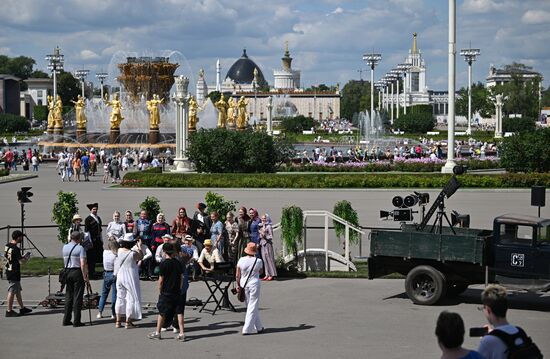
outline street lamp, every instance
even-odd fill
[[[407,94],[407,84],[406,82],[407,78],[407,74],[412,65],[408,63],[401,63],[403,64],[399,64],[397,68],[402,72],[403,76],[403,82],[404,102],[403,106],[404,110],[404,114],[408,113],[407,112],[407,105],[408,101]]]
[[[386,76],[390,83],[390,89],[391,91],[389,99],[390,99],[390,121],[391,125],[393,125],[394,119],[394,82],[396,78],[394,74],[390,72]]]
[[[96,77],[100,82],[101,87],[100,91],[101,95],[101,103],[103,103],[104,97],[104,91],[103,87],[104,85],[104,81],[108,76],[108,74],[104,72],[98,72],[100,73],[96,73]]]
[[[397,120],[399,118],[400,98],[400,88],[399,90],[400,80],[401,70],[400,70],[396,68],[390,71],[395,77],[396,79],[396,95],[397,108],[396,106],[397,112],[396,116]]]
[[[442,169],[442,173],[453,173],[453,170],[456,164],[454,160],[454,141],[455,119],[455,91],[456,69],[456,0],[449,0],[448,3],[449,10],[448,41],[448,110],[447,123],[448,127],[447,152],[447,158],[446,163]]]
[[[48,69],[52,71],[53,77],[53,95],[54,101],[56,101],[57,95],[57,84],[56,75],[59,74],[63,70],[64,56],[65,55],[61,54],[59,46],[57,46],[54,50],[53,54],[46,55],[45,60],[48,61]]]
[[[381,80],[375,82],[375,87],[377,88],[378,92],[378,111],[382,110],[381,109],[381,102],[383,94],[383,90],[385,86],[383,81]]]
[[[371,69],[370,89],[371,99],[371,109],[370,118],[373,119],[374,117],[374,70],[375,66],[379,63],[382,57],[382,55],[381,54],[371,53],[372,54],[367,54],[363,55],[363,59],[368,65]]]
[[[176,150],[174,163],[176,172],[188,172],[193,170],[192,166],[187,157],[186,153],[187,149],[188,129],[188,105],[190,96],[188,92],[189,78],[182,76],[175,77],[176,91],[172,97],[175,101],[177,106],[176,113]]]
[[[461,50],[460,53],[461,56],[464,56],[465,61],[468,63],[468,125],[467,134],[471,136],[471,108],[472,86],[472,62],[476,61],[476,57],[480,55],[480,49],[472,49],[470,45],[470,48]]]
[[[83,69],[79,70],[78,69],[75,73],[75,75],[81,82],[82,94],[82,98],[85,98],[85,80],[89,72],[89,70]]]
[[[387,75],[382,78],[382,80],[385,85],[385,97],[384,95],[385,111],[388,112],[389,112],[389,88],[390,80],[387,76]]]

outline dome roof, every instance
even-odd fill
[[[249,59],[246,53],[246,49],[243,49],[243,53],[241,57],[230,67],[225,78],[227,80],[229,79],[233,81],[238,84],[252,84],[254,79],[254,69],[256,68],[258,71],[258,86],[262,86],[266,83],[265,79],[261,70],[258,66],[253,60]]]

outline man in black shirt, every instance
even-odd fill
[[[6,273],[9,284],[8,289],[6,317],[15,317],[32,312],[32,310],[24,306],[21,294],[22,288],[20,283],[21,279],[20,264],[25,263],[30,257],[30,252],[28,252],[23,256],[21,253],[21,249],[17,246],[23,240],[23,233],[16,229],[12,234],[12,238],[8,244],[5,247],[4,255],[7,261],[6,269]],[[17,298],[17,301],[21,309],[19,313],[15,312],[13,309],[14,298]]]
[[[181,297],[181,291],[183,283],[183,268],[180,262],[175,257],[176,253],[176,249],[172,243],[164,243],[163,248],[164,256],[165,260],[160,263],[159,270],[159,298],[157,304],[157,308],[159,311],[156,330],[147,336],[151,339],[161,339],[161,330],[165,320],[171,320],[174,316],[175,311]],[[177,339],[184,340],[184,335],[178,335]]]
[[[85,231],[90,233],[90,236],[93,244],[92,248],[86,251],[86,255],[87,259],[89,275],[90,279],[98,278],[96,274],[95,269],[96,262],[102,263],[103,244],[102,237],[102,223],[101,218],[97,215],[98,207],[98,203],[86,204],[90,211],[90,215],[87,216],[85,220]]]

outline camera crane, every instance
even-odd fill
[[[454,235],[456,233],[445,211],[445,206],[444,201],[452,196],[460,186],[460,184],[454,174],[437,197],[419,225],[417,227],[418,231],[422,231],[426,226],[437,209],[438,211],[435,220],[431,228],[430,232],[433,232],[437,224],[438,233],[442,233],[442,226],[443,218],[445,218]]]

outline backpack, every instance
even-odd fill
[[[501,330],[497,329],[492,331],[487,335],[493,335],[500,339],[506,344],[507,348],[508,358],[511,359],[539,359],[544,358],[540,350],[532,340],[525,332],[522,328],[516,327],[519,331],[515,334],[509,334]],[[516,345],[515,342],[517,338],[521,338],[523,342],[519,345]]]

